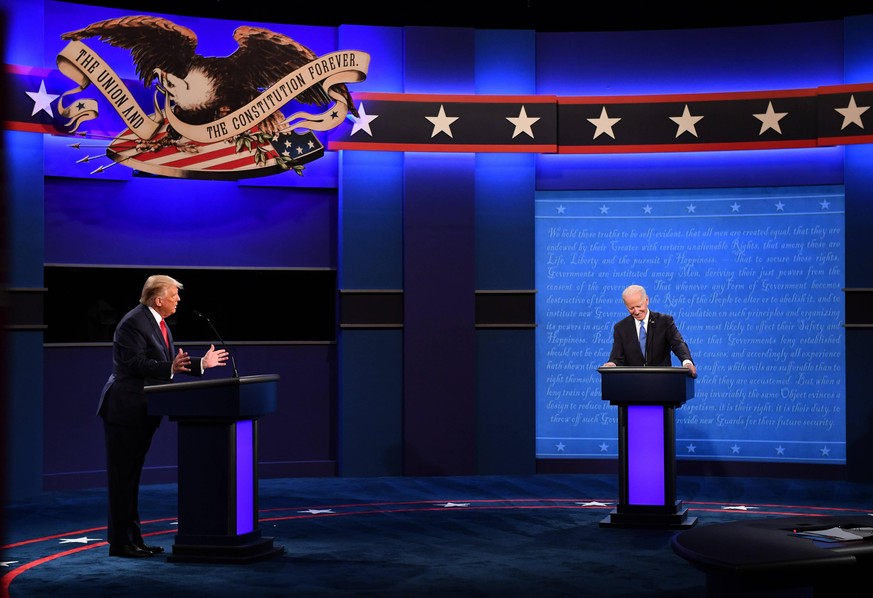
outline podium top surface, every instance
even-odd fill
[[[168,384],[161,384],[149,386],[145,388],[146,393],[183,392],[190,390],[242,385],[264,383],[279,380],[278,374],[264,374],[258,375],[245,376],[237,378],[230,377],[204,380],[196,380],[181,382],[175,382]]]
[[[275,374],[268,374],[233,378],[225,378],[165,384],[145,387],[148,398],[148,413],[183,420],[187,418],[205,418],[246,419],[274,412],[277,406],[276,389],[279,376]]]
[[[661,374],[690,375],[690,370],[685,367],[661,366],[613,366],[611,367],[599,367],[597,371],[602,374],[611,375],[634,374]]]
[[[597,368],[601,375],[602,399],[616,405],[657,405],[677,407],[694,397],[695,381],[688,368],[667,366],[616,366]]]

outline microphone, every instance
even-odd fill
[[[210,319],[197,310],[192,310],[193,315],[206,321],[215,335],[221,343],[223,349],[227,352],[230,357],[233,371],[233,378],[240,378],[236,367],[234,358],[232,354],[229,350],[226,344],[212,323]]]

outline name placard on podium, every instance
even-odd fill
[[[618,406],[619,424],[619,502],[616,509],[600,522],[600,526],[679,528],[692,527],[697,519],[687,516],[687,510],[676,497],[675,430],[675,409],[694,397],[694,379],[687,368],[618,366],[599,368],[602,386],[602,399]]]
[[[257,418],[275,411],[278,375],[258,375],[244,377],[174,383],[147,387],[149,415],[165,416],[178,423],[178,532],[168,561],[247,563],[271,558],[284,552],[284,547],[273,545],[273,539],[262,537],[258,524]]]

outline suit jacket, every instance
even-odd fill
[[[147,306],[140,304],[128,312],[120,321],[115,330],[113,342],[113,370],[101,392],[96,413],[110,423],[120,425],[142,425],[150,423],[156,426],[161,417],[148,416],[145,386],[171,383],[172,364],[175,351],[172,332],[169,332],[169,349],[165,343],[159,325]],[[191,358],[191,375],[202,376],[200,358]]]
[[[613,344],[609,360],[619,366],[671,366],[671,354],[675,354],[681,363],[685,360],[692,360],[690,351],[676,325],[672,316],[649,310],[647,318],[646,357],[644,358],[639,342],[636,320],[630,315],[616,323],[613,329]]]

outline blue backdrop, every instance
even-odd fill
[[[691,350],[700,373],[694,399],[677,411],[677,458],[845,463],[845,412],[844,257],[844,196],[842,186],[806,187],[589,192],[540,192],[536,199],[537,311],[537,454],[541,457],[615,457],[617,453],[617,408],[601,400],[598,367],[608,360],[614,323],[628,314],[619,295],[628,284],[644,284],[650,296],[650,310],[673,314]]]

